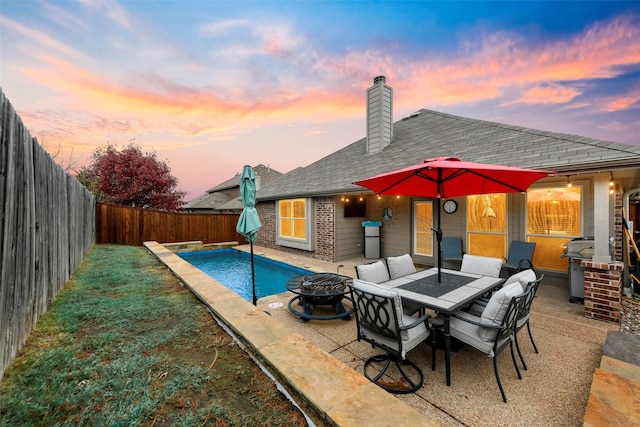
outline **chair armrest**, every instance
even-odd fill
[[[425,314],[413,321],[411,324],[400,327],[399,330],[406,330],[411,329],[424,322],[431,318],[431,315],[427,314]],[[428,329],[430,329],[429,326]]]
[[[499,330],[497,331],[502,330],[502,326],[500,325],[486,325],[482,324],[478,321],[469,318],[469,317],[453,313],[452,316],[458,319],[471,324],[485,328]],[[476,317],[478,316],[473,316]]]
[[[532,260],[525,259],[521,259],[519,262],[519,266],[522,270],[523,269],[527,267],[531,269],[533,269],[533,265],[531,261]],[[527,265],[528,263],[528,267]]]

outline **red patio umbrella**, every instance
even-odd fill
[[[436,209],[437,228],[433,229],[436,234],[438,249],[438,281],[441,281],[442,253],[441,242],[442,238],[440,205],[441,199],[478,194],[517,192],[524,192],[534,182],[544,177],[555,176],[555,172],[540,170],[535,170],[488,164],[461,161],[453,157],[437,157],[426,160],[419,164],[354,182],[356,184],[370,189],[379,195],[401,195],[419,197],[436,198]]]

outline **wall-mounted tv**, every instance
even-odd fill
[[[350,200],[344,202],[344,218],[351,217],[366,217],[366,198],[362,198],[362,199],[355,197],[348,199]]]

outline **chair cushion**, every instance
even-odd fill
[[[502,259],[498,258],[480,256],[464,254],[463,257],[460,271],[470,273],[482,275],[484,276],[499,277],[502,265]]]
[[[425,323],[421,323],[410,329],[402,331],[401,338],[402,336],[403,346],[401,356],[404,359],[407,353],[429,337],[430,332]],[[391,339],[377,334],[368,333],[369,336],[379,342],[397,351],[399,350],[397,341]],[[405,324],[411,324],[417,318],[407,315],[403,315]]]
[[[464,342],[485,353],[490,354],[493,346],[493,342],[488,343],[484,340],[480,338],[480,331],[484,329],[472,323],[467,322],[462,319],[468,319],[472,321],[479,322],[480,318],[469,313],[458,311],[455,317],[450,317],[450,335]]]
[[[360,280],[376,284],[384,282],[390,280],[389,272],[383,261],[377,261],[375,262],[356,266],[357,275]]]
[[[399,327],[405,326],[403,319],[404,315],[400,296],[395,290],[383,287],[376,284],[367,282],[359,279],[354,279],[352,286],[356,289],[369,294],[386,298],[391,298],[395,307],[398,318]],[[407,332],[402,330],[401,335],[403,339],[408,338]],[[390,305],[387,310],[390,315],[392,314]],[[409,316],[410,319],[416,319]]]
[[[416,268],[410,255],[408,254],[395,257],[388,257],[386,260],[389,273],[391,279],[395,279],[416,272]]]
[[[512,298],[515,296],[521,295],[524,291],[519,281],[505,286],[493,294],[483,311],[480,317],[480,324],[488,326],[499,326],[502,322]],[[484,341],[493,341],[497,334],[496,330],[485,328],[481,328],[479,332],[480,338]]]
[[[536,274],[532,269],[528,269],[512,275],[506,280],[503,286],[506,286],[519,280],[522,286],[523,290],[526,289],[527,284],[532,281],[536,281]],[[524,285],[522,285],[523,281],[520,279],[524,279]]]

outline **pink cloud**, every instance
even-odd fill
[[[579,90],[557,84],[550,84],[546,85],[538,85],[524,92],[520,98],[516,101],[503,103],[503,106],[517,103],[532,104],[566,103],[568,103],[581,93]]]
[[[422,85],[432,97],[434,103],[449,104],[453,100],[457,102],[471,102],[499,97],[506,89],[522,88],[522,95],[517,97],[522,102],[561,102],[561,98],[568,100],[580,92],[566,87],[560,91],[559,81],[616,77],[622,66],[640,63],[640,28],[637,17],[620,17],[609,21],[595,25],[583,34],[567,41],[550,42],[540,47],[529,47],[526,40],[506,33],[498,33],[485,38],[475,48],[467,47],[466,55],[461,55],[460,59],[451,58],[422,61],[411,66],[413,82],[427,82]],[[541,82],[551,86],[541,92]],[[421,84],[412,85],[413,91]]]
[[[604,105],[603,110],[608,112],[624,110],[629,108],[640,102],[640,88],[635,88],[635,89],[624,95],[611,99],[607,100]]]

